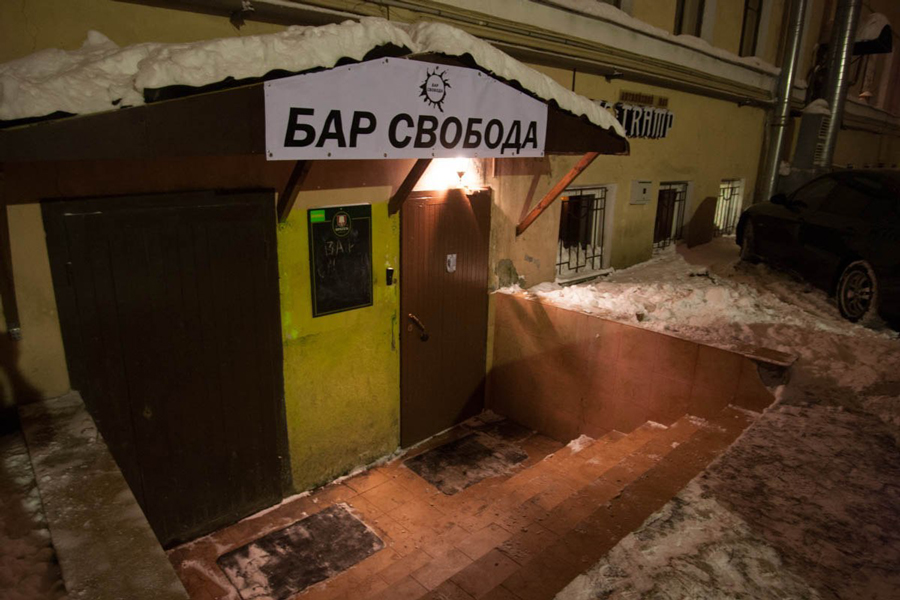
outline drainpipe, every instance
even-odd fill
[[[839,0],[836,11],[827,60],[828,77],[825,98],[829,104],[830,112],[820,161],[815,166],[820,170],[828,170],[832,167],[835,148],[844,110],[847,89],[849,85],[849,69],[862,0]]]
[[[769,200],[775,193],[779,172],[779,167],[785,140],[785,131],[790,115],[791,92],[801,46],[804,15],[806,10],[807,0],[792,0],[788,34],[788,42],[785,46],[782,57],[782,64],[775,104],[770,124],[769,139],[764,165],[764,176],[760,192],[756,194],[757,201]]]

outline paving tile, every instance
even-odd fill
[[[454,548],[447,552],[434,558],[423,566],[412,573],[412,577],[423,586],[429,590],[432,590],[461,570],[473,562],[467,556],[460,551]]]
[[[520,600],[520,598],[501,585],[494,588],[484,596],[483,596],[481,600]]]
[[[381,469],[373,469],[348,479],[343,482],[346,486],[358,493],[362,493],[383,483],[390,479]]]
[[[385,580],[388,584],[392,585],[402,580],[415,571],[421,568],[427,564],[432,560],[431,556],[421,550],[417,550],[400,558],[389,566],[379,572],[380,577]]]
[[[449,529],[437,536],[429,535],[423,539],[422,549],[432,557],[436,557],[446,553],[471,536],[469,532],[457,525],[453,525]]]
[[[352,589],[347,597],[357,600],[374,597],[388,590],[391,586],[384,580],[378,574],[367,579]]]
[[[373,600],[417,600],[426,594],[429,591],[411,577],[407,577],[390,586],[382,592],[370,597]]]
[[[338,484],[331,484],[323,487],[317,490],[309,497],[312,503],[317,506],[319,510],[330,506],[331,504],[343,502],[357,495],[357,492],[348,487],[342,483]]]
[[[450,580],[446,581],[423,597],[423,600],[473,600],[473,597]]]
[[[514,534],[499,546],[499,550],[511,559],[521,565],[525,565],[530,560],[539,553],[554,543],[559,538],[555,533],[539,524],[534,523]]]
[[[361,494],[362,497],[379,509],[385,512],[389,512],[403,505],[409,498],[409,493],[398,483],[391,480],[376,486]]]
[[[512,536],[510,532],[496,524],[493,523],[475,533],[468,536],[455,545],[461,551],[473,560],[477,560],[504,542]]]
[[[450,579],[474,598],[481,598],[498,585],[514,572],[518,570],[520,566],[500,551],[495,549],[474,562]]]

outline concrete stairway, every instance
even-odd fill
[[[403,600],[419,598],[453,600],[489,599],[517,600],[550,599],[577,575],[585,571],[696,476],[753,421],[752,413],[729,407],[707,421],[686,415],[669,427],[648,423],[627,434],[613,432],[597,440],[583,439],[566,447],[538,433],[517,442],[530,456],[511,476],[488,478],[452,496],[444,496],[397,460],[290,502],[171,552],[169,556],[193,598],[238,598],[235,591],[217,569],[214,559],[224,552],[335,503],[346,503],[384,539],[386,548],[344,572],[295,596],[296,600],[351,599]],[[462,426],[420,448],[419,453],[472,431],[473,425]]]

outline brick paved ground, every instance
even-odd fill
[[[455,600],[478,598],[524,600],[551,598],[571,580],[591,566],[621,539],[667,502],[743,431],[753,418],[730,407],[706,423],[686,416],[667,429],[647,424],[626,435],[614,432],[575,451],[538,433],[518,442],[530,458],[509,476],[488,478],[452,496],[444,495],[397,460],[297,499],[169,552],[169,557],[194,600],[240,598],[216,563],[216,557],[336,503],[346,503],[385,540],[385,548],[355,566],[294,596],[299,600],[319,600],[343,598],[397,600],[421,598]],[[475,420],[428,442],[410,454],[420,453],[463,435],[482,424]]]

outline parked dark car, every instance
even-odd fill
[[[736,232],[736,241],[741,247],[741,257],[745,260],[761,259],[776,266],[795,272],[814,285],[834,295],[841,314],[852,322],[878,315],[892,323],[900,322],[900,171],[853,171],[833,173],[816,178],[788,195],[778,194],[769,201],[750,206],[740,217]]]

